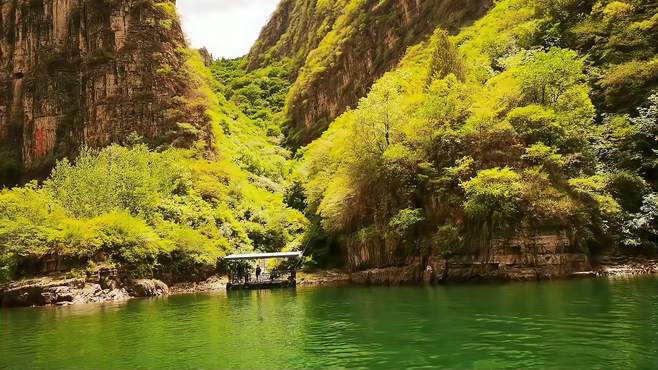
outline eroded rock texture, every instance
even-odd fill
[[[1,0],[0,9],[0,183],[7,184],[45,175],[56,159],[75,154],[81,146],[100,147],[116,142],[123,142],[133,131],[152,145],[167,143],[185,145],[207,132],[203,111],[187,102],[193,88],[185,71],[185,41],[172,2],[160,0]],[[178,125],[183,122],[190,123],[197,129],[189,130],[190,125]]]
[[[589,256],[565,230],[542,231],[534,230],[520,230],[512,237],[495,236],[493,239],[473,237],[464,248],[449,255],[439,255],[411,256],[398,246],[385,241],[378,245],[348,244],[347,265],[352,272],[351,279],[359,283],[384,284],[396,284],[414,282],[439,282],[485,280],[541,280],[572,276],[593,271]]]

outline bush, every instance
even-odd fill
[[[522,188],[521,177],[519,174],[509,168],[495,168],[481,171],[477,175],[477,176],[462,184],[465,192],[466,200],[464,204],[464,208],[467,215],[472,218],[484,221],[508,221],[517,216],[520,210],[520,201]]]
[[[276,251],[294,243],[306,229],[306,221],[301,213],[284,207],[282,194],[273,194],[255,187],[236,167],[221,168],[221,163],[196,158],[192,150],[171,149],[157,153],[139,144],[131,147],[111,146],[99,151],[85,149],[73,163],[65,160],[58,163],[51,176],[41,188],[36,183],[0,192],[0,273],[5,280],[16,275],[16,266],[26,259],[37,260],[46,255],[67,257],[83,263],[89,261],[109,261],[136,276],[151,276],[159,272],[196,273],[215,269],[218,258],[237,248],[255,248]]]

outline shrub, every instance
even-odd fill
[[[517,215],[520,210],[519,206],[522,187],[521,176],[510,168],[496,168],[480,171],[477,176],[462,184],[466,198],[464,205],[465,212],[470,218],[486,221],[498,220],[503,221],[508,221]]]

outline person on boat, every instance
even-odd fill
[[[249,268],[247,267],[245,267],[243,271],[244,277],[244,282],[246,285],[249,281]]]
[[[244,277],[244,268],[242,265],[238,265],[236,268],[236,272],[233,278],[234,278],[234,281],[232,282],[239,284]]]
[[[256,279],[258,282],[261,274],[261,267],[258,265],[256,268]]]

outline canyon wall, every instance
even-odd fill
[[[394,284],[416,282],[446,282],[484,280],[541,280],[572,276],[590,272],[592,268],[588,251],[581,247],[566,230],[543,231],[535,230],[521,230],[512,237],[474,238],[459,252],[447,254],[413,255],[384,240],[378,248],[357,243],[348,243],[347,256],[347,266],[350,271],[352,280],[358,283],[381,284]]]
[[[373,83],[386,72],[395,67],[409,47],[428,37],[439,26],[453,32],[483,15],[492,4],[492,0],[359,0],[330,2],[313,0],[284,0],[262,33],[247,59],[247,66],[252,69],[266,64],[268,60],[290,58],[299,71],[293,75],[296,80],[289,94],[286,109],[288,117],[288,142],[294,146],[307,144],[325,131],[330,122],[350,107],[354,107],[360,98],[366,95]]]
[[[0,183],[11,184],[46,175],[56,160],[73,155],[83,146],[95,148],[126,141],[133,132],[153,146],[164,144],[185,145],[209,133],[203,110],[188,101],[194,90],[185,71],[186,52],[184,39],[173,2],[158,0],[1,0],[0,12]]]
[[[294,67],[293,78],[295,78],[310,52],[316,48],[323,39],[333,28],[337,19],[351,0],[338,0],[327,2],[323,5],[321,1],[313,0],[282,0],[269,21],[262,30],[259,38],[253,46],[246,58],[246,66],[249,71],[266,66],[269,62],[286,58],[290,59]]]

